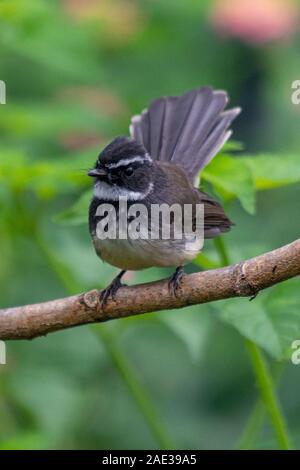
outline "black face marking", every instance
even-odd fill
[[[129,164],[125,166],[122,166],[108,170],[107,179],[108,183],[116,185],[120,187],[128,189],[130,191],[144,192],[149,186],[152,181],[152,172],[151,166],[147,163],[136,163]]]

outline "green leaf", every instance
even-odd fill
[[[220,267],[220,263],[217,261],[206,255],[201,252],[200,252],[194,260],[193,263],[197,265],[206,270],[209,269],[215,269]]]
[[[76,131],[93,133],[98,136],[100,127],[102,135],[114,130],[112,120],[99,110],[96,111],[85,107],[78,103],[59,102],[58,98],[52,103],[45,102],[35,103],[10,103],[9,107],[0,107],[0,131],[4,133],[6,137],[21,138],[44,138],[58,140],[69,132],[76,132]]]
[[[239,199],[244,209],[251,214],[254,214],[255,210],[255,186],[253,176],[248,163],[242,158],[234,158],[227,155],[218,155],[204,170],[201,176],[203,179],[214,185],[215,189],[221,194],[223,198],[228,200],[235,197]]]
[[[82,195],[72,206],[61,212],[54,217],[54,221],[61,224],[68,225],[77,225],[86,224],[87,222],[88,207],[92,197],[93,196],[90,190],[82,194]]]
[[[50,73],[66,74],[74,79],[91,79],[96,76],[101,77],[104,72],[99,65],[99,59],[97,55],[97,50],[89,34],[85,33],[83,29],[78,27],[74,28],[74,24],[61,11],[56,2],[47,2],[39,0],[1,0],[0,7],[1,33],[1,46],[12,53],[30,60],[40,66],[48,69]]]
[[[248,156],[242,157],[246,164],[247,163],[255,181],[255,185],[257,189],[268,189],[275,188],[295,183],[300,182],[300,156],[295,154],[283,155],[279,155],[265,154],[267,155]]]
[[[216,190],[224,200],[229,200],[235,197],[239,199],[245,210],[251,214],[255,213],[255,190],[260,190],[276,188],[295,183],[300,182],[300,173],[299,156],[295,154],[281,155],[264,154],[255,156],[232,157],[225,154],[220,154],[204,170],[201,177],[213,185]]]
[[[85,170],[81,169],[83,165],[83,157],[87,159],[87,153],[77,154],[71,157],[63,158],[44,159],[40,161],[36,161],[32,159],[27,155],[18,150],[6,150],[0,147],[0,183],[11,188],[14,192],[29,191],[34,193],[38,198],[50,198],[55,196],[60,193],[65,193],[75,189],[84,187],[89,183]]]
[[[25,450],[23,449],[32,450],[36,450],[45,448],[47,444],[45,443],[47,442],[44,436],[37,432],[23,432],[25,433],[18,434],[10,439],[2,441],[0,444],[0,450]]]
[[[281,284],[264,293],[260,293],[256,299],[251,302],[245,299],[231,299],[215,306],[220,312],[221,319],[232,325],[243,335],[263,348],[271,355],[277,359],[281,359],[289,357],[291,348],[291,343],[296,339],[300,339],[300,318],[299,299],[300,279],[298,278]]]
[[[233,151],[240,151],[244,149],[244,144],[241,142],[233,140],[230,140],[226,142],[220,153],[221,154],[227,153]]]
[[[192,361],[197,361],[205,349],[209,340],[212,325],[210,307],[206,305],[187,307],[184,311],[169,311],[159,317],[160,321],[168,327],[173,333],[184,345]]]

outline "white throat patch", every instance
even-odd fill
[[[94,196],[100,200],[111,201],[117,201],[121,198],[126,198],[130,201],[138,201],[143,199],[150,194],[153,189],[153,183],[151,182],[149,186],[145,192],[131,191],[125,188],[120,187],[115,185],[111,185],[104,181],[99,181],[95,183],[94,192]]]

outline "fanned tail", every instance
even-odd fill
[[[183,168],[191,180],[195,181],[198,174],[218,152],[231,135],[229,128],[232,122],[240,112],[240,107],[225,111],[224,110],[228,102],[228,94],[223,91],[216,91],[208,88],[200,88],[190,91],[179,97],[163,97],[152,102],[149,107],[139,115],[132,118],[130,129],[131,136],[143,145],[154,160],[174,162]]]

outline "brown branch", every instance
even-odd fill
[[[30,339],[56,331],[88,323],[100,322],[148,312],[182,307],[235,297],[247,296],[255,296],[259,291],[300,274],[300,238],[290,244],[252,259],[227,267],[184,276],[177,298],[170,294],[167,280],[129,287],[123,287],[117,293],[115,300],[109,300],[103,311],[99,301],[99,291],[95,290],[79,295],[38,304],[9,308],[0,310],[0,339],[4,340],[15,339]]]

